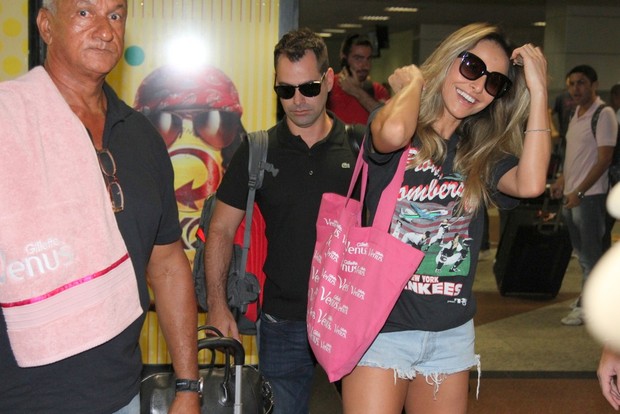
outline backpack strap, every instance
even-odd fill
[[[594,138],[596,139],[596,129],[599,117],[601,112],[604,108],[607,105],[603,104],[602,104],[597,107],[597,108],[593,114],[591,121],[591,127]]]
[[[249,152],[248,167],[249,179],[248,186],[250,190],[255,190],[261,188],[266,164],[268,141],[268,136],[266,131],[262,130],[250,133],[249,133],[247,137],[249,144]]]
[[[245,270],[247,262],[251,233],[251,227],[254,204],[256,190],[262,186],[264,176],[264,172],[267,165],[266,161],[268,146],[268,135],[266,131],[261,130],[251,133],[249,133],[247,137],[249,145],[248,171],[249,175],[248,189],[248,197],[246,207],[244,236],[241,261],[241,277],[245,277]],[[270,164],[270,170],[273,171],[273,166]]]
[[[365,132],[366,126],[359,124],[345,124],[345,129],[350,146],[356,157],[359,152],[361,144],[363,140]]]

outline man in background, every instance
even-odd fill
[[[551,187],[551,195],[556,198],[564,198],[563,217],[568,229],[573,248],[577,255],[583,274],[584,284],[593,267],[603,254],[605,246],[604,236],[606,231],[606,200],[609,184],[607,172],[611,162],[617,134],[618,124],[611,108],[607,107],[602,110],[596,125],[596,135],[592,130],[592,120],[595,110],[604,103],[597,95],[598,79],[596,71],[588,65],[580,65],[572,69],[568,74],[567,82],[568,90],[576,106],[574,114],[570,120],[566,134],[566,151],[562,173]],[[574,304],[574,309],[560,321],[565,325],[576,326],[585,323],[580,298]]]
[[[348,124],[366,124],[370,113],[391,97],[388,90],[382,85],[369,79],[372,62],[372,44],[369,39],[358,34],[354,34],[347,37],[341,46],[340,54],[341,62],[341,71],[337,74],[333,89],[330,93],[327,108],[332,111],[344,122]]]

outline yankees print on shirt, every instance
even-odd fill
[[[423,295],[442,295],[452,297],[460,295],[462,287],[462,279],[454,276],[466,277],[469,273],[471,265],[470,247],[472,240],[469,235],[469,228],[472,218],[469,214],[462,215],[456,210],[462,198],[464,179],[462,175],[443,170],[442,166],[435,165],[432,161],[427,161],[414,168],[408,169],[405,174],[404,183],[401,187],[391,225],[391,234],[402,241],[409,244],[425,253],[425,258],[404,289]],[[410,148],[409,158],[414,157],[418,151],[414,148]]]

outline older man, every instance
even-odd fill
[[[142,360],[138,342],[149,300],[147,282],[155,296],[158,315],[179,381],[171,413],[199,413],[199,391],[196,337],[197,317],[190,268],[180,242],[180,229],[173,185],[173,172],[164,141],[147,119],[120,100],[104,79],[123,55],[127,0],[47,0],[37,15],[37,25],[48,50],[45,63],[17,80],[0,83],[0,127],[3,143],[15,151],[2,159],[3,171],[0,189],[18,188],[0,201],[0,219],[5,227],[0,238],[0,307],[0,413],[139,413]]]

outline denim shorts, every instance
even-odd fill
[[[374,367],[394,370],[394,378],[413,379],[419,374],[424,375],[428,382],[434,383],[437,391],[444,378],[448,375],[468,370],[476,366],[480,378],[480,356],[474,353],[474,344],[475,336],[473,319],[460,326],[445,331],[433,332],[412,330],[379,334],[357,365],[362,366]]]

